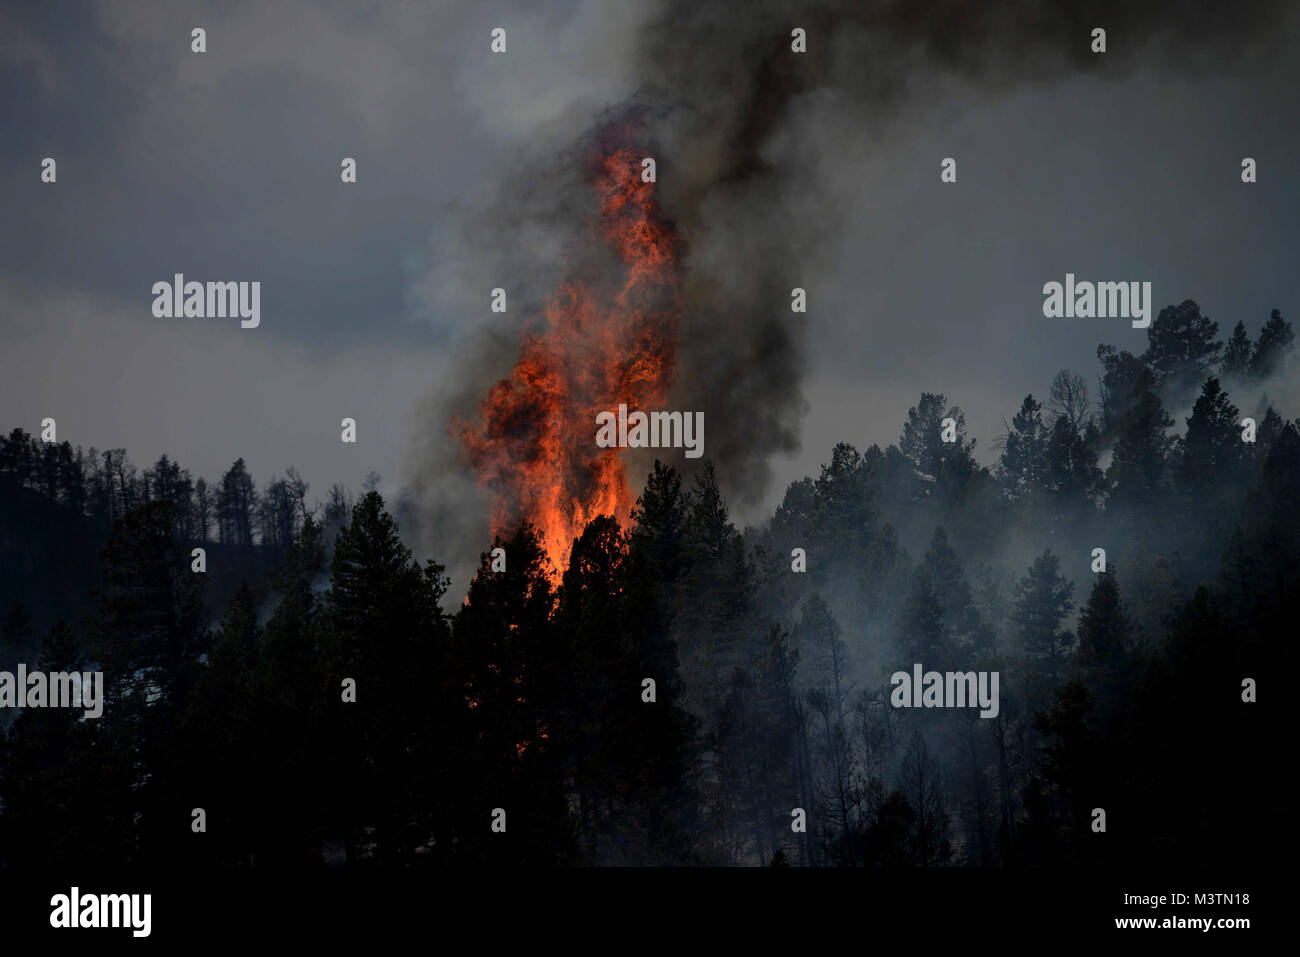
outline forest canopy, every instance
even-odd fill
[[[1101,345],[1096,383],[1065,369],[1012,413],[991,465],[979,464],[961,409],[943,393],[922,393],[889,447],[836,444],[819,474],[792,483],[769,522],[742,530],[730,519],[721,477],[706,460],[690,477],[659,461],[643,482],[629,526],[596,517],[574,542],[566,569],[551,570],[536,530],[527,524],[486,543],[473,581],[454,593],[442,563],[415,558],[374,481],[358,495],[335,485],[321,501],[293,468],[259,488],[241,458],[211,484],[166,456],[139,470],[121,449],[87,450],[13,431],[0,442],[0,669],[103,670],[106,702],[101,720],[59,709],[6,710],[0,744],[0,862],[293,864],[789,864],[886,867],[1083,865],[1148,860],[1224,862],[1265,827],[1226,766],[1265,761],[1244,685],[1292,630],[1300,580],[1300,430],[1266,395],[1281,383],[1294,395],[1292,327],[1275,310],[1253,343],[1239,321],[1226,342],[1191,300],[1160,310],[1141,355]],[[901,709],[890,704],[890,674],[920,663],[940,671],[998,673],[1000,707],[984,721],[972,709]],[[197,806],[219,841],[187,842]],[[1112,840],[1097,841],[1096,809],[1104,809]]]

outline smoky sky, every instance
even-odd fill
[[[444,421],[510,371],[519,327],[564,276],[563,248],[586,209],[571,160],[604,117],[641,109],[664,208],[688,242],[674,407],[706,411],[706,449],[741,520],[759,520],[791,479],[816,471],[835,441],[890,444],[922,391],[941,391],[962,407],[982,462],[1025,393],[1041,394],[1062,366],[1095,379],[1098,342],[1141,352],[1146,336],[1123,320],[1043,318],[1042,284],[1065,278],[1152,281],[1156,308],[1192,297],[1226,334],[1239,318],[1254,334],[1274,307],[1296,318],[1297,19],[1282,4],[1099,4],[805,3],[315,3],[10,3],[0,17],[0,427],[34,430],[53,415],[62,439],[97,448],[126,447],[139,465],[165,452],[211,480],[241,455],[261,482],[294,464],[318,492],[377,470],[388,494],[406,488],[424,547],[451,564],[474,535],[440,532],[430,514],[479,506]],[[194,280],[260,280],[262,326],[242,331],[235,321],[154,319],[150,286],[179,272]],[[511,290],[511,312],[492,317],[488,294],[497,285]],[[358,419],[358,445],[338,441],[341,417]],[[791,287],[808,289],[808,314],[789,312]],[[357,158],[358,183],[339,182],[342,157]],[[1259,183],[1240,183],[1242,157],[1257,159]],[[1089,52],[1092,27],[1107,28],[1107,54]],[[44,156],[58,160],[58,184],[39,182]],[[507,29],[508,53],[489,53],[489,32]],[[808,53],[790,53],[790,30],[808,30]],[[941,158],[957,159],[957,183],[939,182]],[[190,53],[190,30],[206,29],[208,53]]]

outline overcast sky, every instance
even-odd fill
[[[165,452],[211,480],[242,455],[260,484],[293,464],[322,496],[332,481],[355,486],[373,469],[389,491],[409,480],[430,437],[429,396],[465,384],[463,358],[488,320],[489,279],[463,260],[476,221],[521,167],[573,141],[605,106],[623,102],[645,82],[635,52],[641,25],[661,11],[653,2],[458,3],[136,3],[8,3],[0,11],[0,425],[38,432],[42,417],[57,418],[60,439],[98,448],[125,447],[139,466]],[[1141,352],[1146,334],[1120,319],[1044,319],[1041,286],[1072,271],[1081,279],[1152,281],[1156,308],[1192,297],[1227,332],[1241,318],[1253,335],[1275,306],[1294,322],[1300,293],[1297,253],[1300,47],[1294,17],[1244,69],[1181,69],[1158,56],[1119,79],[1077,74],[992,91],[920,63],[898,108],[870,124],[853,123],[833,92],[803,99],[765,151],[808,183],[807,201],[836,211],[836,236],[797,270],[810,294],[810,313],[795,317],[808,354],[801,452],[775,462],[769,507],[792,478],[815,472],[835,441],[890,444],[922,391],[943,391],[964,409],[982,461],[1026,392],[1044,395],[1054,371],[1065,366],[1094,379],[1099,341]],[[189,279],[261,281],[261,327],[244,331],[236,321],[155,319],[150,286],[180,271]],[[358,419],[358,445],[338,441],[341,417]],[[489,54],[489,30],[507,28],[508,54]],[[1240,183],[1241,157],[1258,160],[1259,183]],[[939,161],[957,158],[958,183],[940,184]],[[343,156],[357,158],[358,183],[339,182]],[[57,185],[39,181],[44,156],[57,159]],[[190,52],[190,30],[207,29],[207,53]],[[690,349],[690,315],[683,318],[681,349]],[[789,215],[818,218],[816,205]]]

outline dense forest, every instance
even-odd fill
[[[489,544],[469,588],[452,592],[442,564],[416,561],[377,490],[332,488],[322,503],[293,469],[259,491],[241,459],[211,485],[166,457],[139,471],[120,449],[86,451],[14,431],[0,442],[0,669],[103,670],[107,702],[100,720],[56,708],[0,712],[0,863],[219,865],[551,864],[1072,867],[1145,861],[1224,863],[1266,834],[1242,769],[1268,767],[1256,712],[1241,690],[1290,634],[1300,593],[1300,430],[1268,401],[1269,389],[1294,396],[1293,329],[1275,310],[1252,342],[1240,321],[1226,341],[1193,301],[1161,310],[1141,355],[1102,345],[1094,381],[1066,369],[1013,413],[991,468],[979,465],[960,410],[940,393],[922,393],[890,447],[836,445],[820,474],[794,483],[765,525],[738,530],[708,463],[688,477],[660,462],[645,479],[629,527],[600,517],[575,541],[568,569],[551,573],[535,530],[526,525]],[[892,707],[890,674],[913,667],[1000,673],[999,713]],[[193,548],[206,549],[206,572],[192,571]],[[505,548],[506,570],[493,570],[493,547]],[[206,833],[193,830],[193,809],[205,809]],[[792,829],[794,809],[805,810],[807,830]]]

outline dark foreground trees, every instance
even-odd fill
[[[1046,405],[1028,396],[1012,420],[996,473],[976,464],[960,410],[939,393],[924,393],[891,447],[835,446],[819,476],[793,483],[770,524],[739,531],[711,466],[688,478],[656,462],[626,529],[604,516],[584,529],[561,576],[551,575],[536,531],[525,525],[493,542],[471,582],[453,592],[440,564],[416,561],[376,491],[355,500],[336,487],[322,516],[293,470],[258,492],[241,460],[210,487],[167,458],[138,473],[119,450],[86,453],[15,432],[0,441],[1,669],[102,670],[107,680],[102,719],[63,709],[0,710],[0,864],[199,863],[234,867],[615,864],[783,864],[888,867],[1091,865],[1152,859],[1228,865],[1273,826],[1242,779],[1277,766],[1251,689],[1293,630],[1300,594],[1300,430],[1267,404],[1243,412],[1246,391],[1286,368],[1293,336],[1276,314],[1253,345],[1240,326],[1224,350],[1193,303],[1162,312],[1144,356],[1103,348],[1099,407],[1078,375],[1059,374]],[[894,708],[890,675],[919,663],[927,670],[999,674],[999,709],[987,719],[966,708]],[[191,571],[193,547],[207,548],[209,572]],[[1178,435],[1171,409],[1191,408]]]

